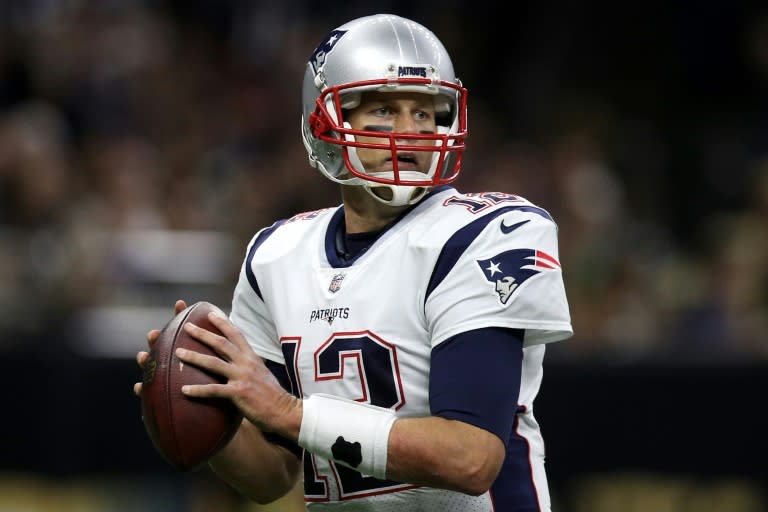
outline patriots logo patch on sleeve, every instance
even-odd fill
[[[501,303],[506,305],[513,294],[524,282],[543,271],[560,269],[560,264],[556,259],[543,251],[532,249],[516,249],[500,253],[490,259],[476,260],[479,266],[488,282],[492,283]]]

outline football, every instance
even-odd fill
[[[153,345],[143,371],[141,398],[142,419],[149,437],[157,450],[170,465],[181,471],[193,471],[199,469],[231,439],[242,421],[242,416],[239,411],[229,400],[189,398],[182,394],[181,387],[187,384],[204,384],[224,382],[224,378],[183,362],[175,356],[176,348],[184,348],[210,355],[218,356],[213,350],[188,335],[183,329],[184,324],[191,322],[198,326],[216,333],[221,333],[208,319],[208,312],[215,311],[225,315],[219,308],[209,302],[197,302],[179,313],[163,328],[159,337]]]

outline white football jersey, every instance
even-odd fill
[[[569,337],[572,332],[558,255],[557,227],[546,211],[518,196],[502,193],[461,194],[449,186],[435,190],[383,232],[370,247],[348,263],[340,259],[335,250],[336,228],[343,219],[343,207],[300,214],[260,231],[250,243],[234,295],[231,320],[242,330],[258,355],[286,366],[295,394],[304,397],[321,392],[393,409],[398,416],[429,416],[430,356],[432,349],[458,333],[488,327],[525,329],[522,377],[514,435],[528,444],[530,467],[528,474],[542,511],[550,508],[544,465],[544,447],[533,412],[533,403],[541,381],[544,344]],[[335,503],[346,502],[344,510],[409,511],[495,511],[492,492],[475,498],[461,493],[378,480],[305,452],[304,459],[305,498],[311,510],[336,510]]]

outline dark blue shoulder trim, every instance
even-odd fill
[[[258,283],[252,269],[251,263],[256,251],[265,240],[278,228],[285,223],[285,220],[276,221],[272,226],[261,231],[250,248],[246,258],[245,267],[246,276],[251,286],[257,295],[263,300]]]
[[[521,205],[519,206],[507,206],[491,212],[471,222],[454,233],[448,240],[443,247],[433,270],[425,295],[425,302],[436,287],[440,284],[455,265],[461,256],[472,243],[492,220],[510,211],[516,210],[534,213],[551,221],[553,220],[546,210],[530,205]]]

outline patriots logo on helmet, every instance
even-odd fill
[[[507,304],[514,292],[527,280],[545,270],[555,270],[561,267],[559,262],[553,257],[542,251],[534,249],[515,249],[500,253],[490,259],[476,260],[487,281],[494,283],[496,292],[502,304]]]
[[[309,60],[314,72],[317,73],[318,69],[322,67],[325,62],[326,57],[338,42],[343,35],[348,31],[345,30],[332,30],[318,46],[313,53]]]

